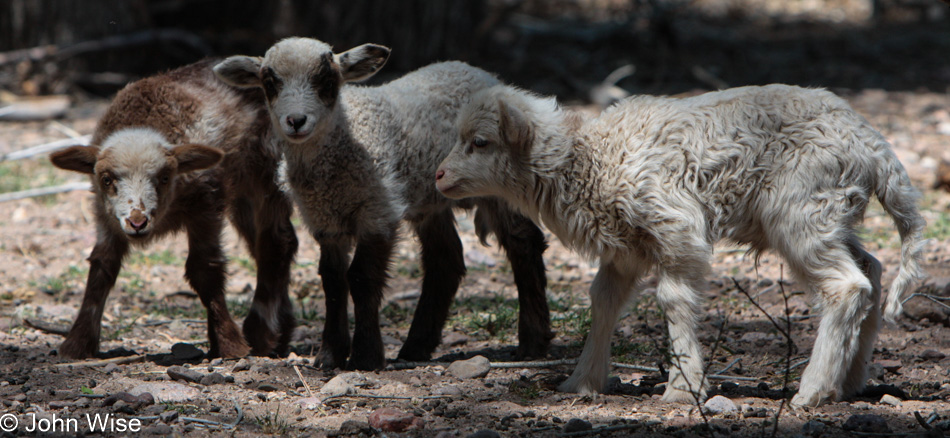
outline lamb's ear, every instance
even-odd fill
[[[380,45],[372,44],[364,44],[342,53],[334,55],[334,59],[340,66],[344,81],[358,81],[366,79],[372,76],[376,73],[385,65],[391,52],[389,48]]]
[[[224,158],[224,152],[217,148],[196,144],[186,144],[173,147],[171,151],[178,164],[178,173],[185,173],[209,168],[218,164]]]
[[[88,174],[94,174],[94,170],[99,150],[96,146],[84,146],[76,145],[51,153],[49,158],[54,165],[59,168]]]
[[[533,134],[531,124],[528,118],[522,110],[515,106],[507,103],[503,99],[499,99],[498,103],[499,119],[499,131],[503,140],[514,152],[521,153],[527,153],[531,145],[533,138]]]
[[[248,88],[261,86],[260,71],[262,60],[260,57],[239,56],[232,56],[214,66],[213,70],[217,77],[224,82],[232,86],[240,88]]]

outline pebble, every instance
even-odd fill
[[[114,363],[108,363],[108,364],[104,366],[102,370],[103,372],[108,374],[114,372],[120,367]]]
[[[802,434],[808,436],[818,437],[822,434],[826,427],[824,423],[814,420],[808,420],[802,427]]]
[[[226,380],[225,376],[219,373],[215,372],[214,373],[208,374],[202,377],[199,382],[202,385],[208,386],[213,385],[224,383]]]
[[[163,423],[160,423],[144,428],[143,431],[146,435],[171,436],[174,432],[171,426]]]
[[[278,389],[275,385],[267,383],[262,383],[258,386],[258,390],[262,391],[269,392],[277,391]]]
[[[200,372],[180,366],[172,366],[167,369],[166,372],[173,380],[182,380],[193,383],[197,383],[200,382],[203,376]]]
[[[890,359],[892,360],[881,360],[874,362],[879,364],[887,371],[892,373],[895,372],[903,366],[900,360],[896,360]]]
[[[159,414],[159,418],[162,422],[166,423],[170,423],[178,419],[179,415],[180,415],[179,411],[175,410],[168,410]]]
[[[942,352],[932,349],[928,349],[921,353],[920,357],[925,360],[940,360],[945,358],[946,354]]]
[[[593,429],[591,422],[582,419],[576,418],[572,418],[564,425],[562,429],[564,433],[570,433],[575,432],[588,431]]]
[[[889,394],[885,394],[881,399],[879,403],[893,406],[898,407],[902,407],[902,402],[899,398]]]
[[[351,375],[359,373],[342,373],[344,374],[337,375],[321,387],[319,391],[322,394],[331,396],[340,395],[355,394],[357,391],[355,387],[349,382],[356,379]]]
[[[493,430],[487,429],[482,429],[466,436],[466,438],[501,438],[501,435],[497,432]]]
[[[181,402],[193,400],[201,394],[197,389],[178,383],[154,382],[149,382],[135,387],[128,392],[134,394],[141,394],[147,392],[152,394],[155,400],[162,402]]]
[[[369,425],[380,430],[392,432],[401,432],[413,427],[421,430],[424,426],[424,420],[411,413],[401,411],[394,408],[385,407],[373,411],[369,416]]]
[[[342,423],[336,436],[349,436],[360,435],[373,436],[374,434],[373,430],[367,422],[350,419],[352,420],[347,420]]]
[[[246,359],[241,358],[234,366],[233,365],[232,372],[236,372],[245,371],[249,370],[251,366],[250,362]]]
[[[194,360],[201,358],[205,355],[204,351],[189,343],[176,343],[171,348],[172,356],[176,359],[184,361]]]
[[[738,384],[734,382],[724,382],[720,384],[720,389],[723,391],[730,391],[734,390],[738,388]]]
[[[738,408],[734,402],[728,398],[720,395],[716,395],[705,402],[704,407],[707,411],[714,414],[718,414],[730,412],[737,412]]]
[[[857,415],[853,415],[846,420],[842,427],[846,431],[850,431],[876,433],[890,433],[891,431],[885,419],[880,416],[872,414],[861,414]]]
[[[453,331],[443,337],[442,341],[442,345],[449,347],[457,346],[465,344],[469,342],[470,338],[466,335]]]
[[[446,373],[460,379],[467,379],[483,377],[489,373],[490,369],[490,361],[483,356],[479,355],[470,359],[455,361],[447,368]]]
[[[453,385],[447,385],[442,387],[436,388],[434,391],[434,395],[448,396],[453,397],[462,397],[463,393],[462,389],[457,386]]]
[[[304,409],[311,410],[319,409],[318,408],[323,405],[322,401],[316,397],[305,397],[295,401],[294,404],[299,406]]]

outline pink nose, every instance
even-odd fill
[[[134,230],[138,231],[142,229],[147,225],[148,221],[147,217],[141,216],[142,217],[130,218],[125,219]]]
[[[440,180],[444,177],[445,173],[444,170],[438,170],[436,174],[436,180]]]

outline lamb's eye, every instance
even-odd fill
[[[161,184],[168,184],[170,180],[170,177],[166,174],[161,176],[160,177],[159,181],[160,179]]]
[[[272,97],[277,95],[278,92],[276,84],[273,78],[267,77],[262,80],[265,94]]]
[[[114,181],[113,178],[107,175],[105,175],[101,177],[101,182],[103,186],[107,187],[111,186]]]
[[[477,137],[473,139],[472,144],[474,147],[479,148],[484,147],[488,145],[488,141],[485,139]]]

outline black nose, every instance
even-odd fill
[[[296,131],[300,129],[305,124],[307,120],[307,116],[302,114],[295,114],[286,116],[286,121],[287,125],[291,127]]]

